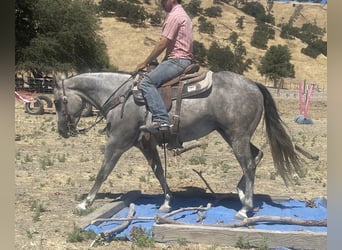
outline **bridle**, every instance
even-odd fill
[[[97,115],[95,122],[90,127],[78,130],[76,128],[76,124],[72,122],[71,116],[68,110],[68,97],[67,99],[64,83],[64,79],[62,79],[62,101],[64,108],[64,112],[63,112],[66,122],[66,126],[68,130],[69,135],[71,136],[75,136],[79,134],[84,134],[100,122],[105,118],[103,114],[102,116],[99,111]],[[118,91],[121,88],[138,74],[138,70],[137,72],[132,73],[130,77],[119,86],[110,96],[105,102],[103,106],[106,107],[110,102],[110,100]],[[123,95],[118,96],[120,97],[115,98],[114,107],[118,105],[119,104],[125,103],[129,95],[127,93]],[[123,109],[122,112],[120,113],[123,113]]]
[[[62,97],[62,101],[64,108],[63,114],[64,114],[66,120],[66,124],[68,131],[68,132],[70,135],[71,136],[75,136],[80,133],[77,131],[75,123],[72,122],[71,116],[68,110],[68,105],[67,107],[68,101],[68,99],[65,92],[64,81],[64,79],[62,79],[62,91],[63,95]]]

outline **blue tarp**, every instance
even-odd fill
[[[299,124],[309,124],[309,125],[313,124],[313,121],[309,118],[303,116],[305,115],[299,115],[295,117],[294,121]]]
[[[249,216],[276,216],[297,218],[307,220],[323,220],[327,218],[327,208],[324,199],[319,198],[314,200],[314,205],[309,207],[307,206],[305,201],[300,201],[292,199],[285,201],[278,202],[266,201],[255,201],[255,206],[260,209]],[[241,207],[240,201],[236,200],[225,200],[217,201],[213,199],[203,198],[189,198],[177,197],[171,202],[172,210],[176,210],[180,208],[189,207],[196,207],[201,206],[206,207],[209,202],[213,206],[206,212],[206,217],[203,221],[204,224],[230,223],[239,221],[233,218],[236,213]],[[158,212],[158,208],[163,201],[163,195],[144,195],[134,202],[135,206],[135,217],[153,217],[157,215],[163,216],[164,214]],[[254,226],[255,229],[290,231],[306,230],[316,232],[327,232],[327,227],[290,225],[285,224],[263,223],[259,223]],[[141,227],[146,232],[150,232],[155,221],[145,221],[147,220],[138,221],[134,220],[128,227],[112,236],[114,238],[126,238],[130,240],[130,232],[133,227]],[[104,231],[112,229],[122,224],[122,221],[113,221],[111,222],[105,222],[98,225],[89,225],[83,230],[91,230],[98,234]],[[195,211],[186,211],[175,215],[170,218],[178,221],[195,224],[197,223],[198,215]],[[112,217],[126,218],[130,208],[126,207]]]

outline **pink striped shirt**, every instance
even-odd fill
[[[163,24],[162,29],[162,35],[171,41],[170,45],[166,48],[166,58],[174,58],[191,59],[193,58],[192,51],[193,41],[192,26],[192,22],[190,18],[180,4],[174,7],[167,16]]]

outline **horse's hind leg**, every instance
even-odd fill
[[[263,152],[251,143],[250,142],[250,147],[253,159],[254,159],[254,165],[253,174],[255,177],[256,168],[260,162],[263,157]],[[243,174],[237,186],[237,189],[240,199],[241,200],[245,198],[246,186],[246,179],[244,174]],[[245,217],[245,213],[243,212],[239,213],[237,215],[238,218]]]
[[[252,157],[254,158],[255,168],[257,167],[263,157],[263,152],[261,150],[251,143],[250,144],[251,151],[252,153]]]
[[[235,216],[240,219],[247,218],[247,212],[253,209],[253,197],[254,183],[256,167],[256,160],[258,164],[262,155],[262,154],[254,145],[249,142],[249,137],[242,138],[240,136],[237,140],[232,140],[232,148],[237,159],[243,171],[243,175],[237,186],[238,195],[242,204],[242,207]]]
[[[154,140],[152,138],[146,139],[144,136],[141,141],[141,144],[136,145],[142,152],[146,158],[150,165],[161,186],[165,196],[165,198],[164,202],[159,209],[160,212],[168,212],[170,209],[171,193],[166,180],[159,155],[155,144],[152,140]]]

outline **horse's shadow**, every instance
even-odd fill
[[[126,194],[124,193],[109,193],[111,192],[101,193],[100,192],[96,194],[96,198],[95,198],[94,202],[99,202],[107,199],[111,202],[118,200],[119,200]],[[80,201],[81,201],[87,197],[88,193],[84,193],[77,199]]]
[[[170,203],[171,211],[173,211],[187,207],[206,207],[210,203],[212,207],[222,206],[223,208],[237,212],[241,209],[241,203],[238,194],[234,193],[208,193],[202,188],[187,186],[181,191],[172,192],[173,198]],[[249,218],[254,215],[267,204],[269,206],[280,209],[290,209],[294,206],[283,202],[291,199],[287,197],[271,197],[270,195],[262,194],[254,194],[254,209],[248,213]],[[163,194],[142,194],[132,202],[137,206],[149,206],[154,211],[158,210],[159,206],[163,204],[165,198]],[[125,201],[125,197],[131,192],[114,194],[109,192],[107,193],[98,193],[96,197],[96,202],[102,202],[107,199],[111,202],[120,201],[120,200]],[[86,194],[81,195],[86,197]],[[129,206],[128,201],[126,206]]]

